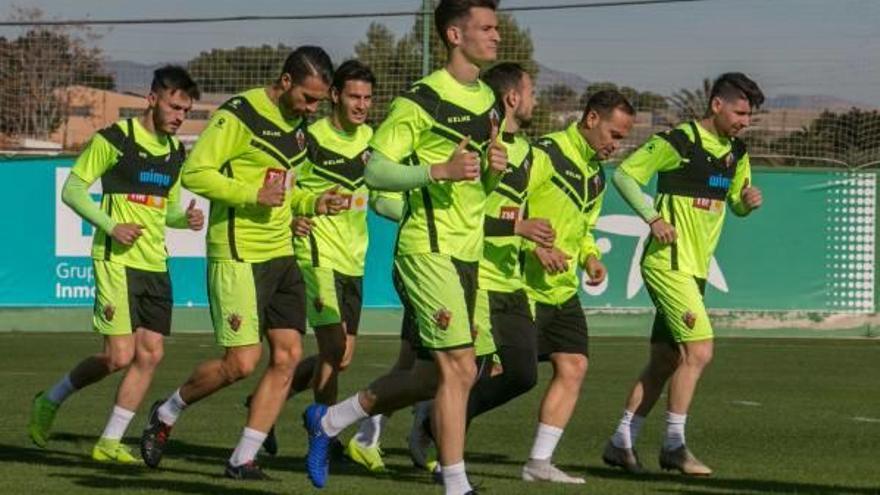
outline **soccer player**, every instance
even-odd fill
[[[306,285],[306,309],[309,325],[315,330],[319,353],[301,361],[295,372],[291,393],[299,392],[313,385],[316,402],[329,405],[336,403],[338,373],[347,368],[352,359],[360,319],[362,299],[362,280],[368,240],[367,229],[367,207],[385,198],[375,198],[372,203],[362,175],[369,156],[368,145],[373,133],[366,121],[371,107],[375,76],[368,66],[355,60],[348,60],[335,70],[329,97],[333,105],[332,113],[309,126],[309,153],[298,173],[297,186],[314,198],[329,190],[344,191],[338,195],[342,212],[336,215],[300,216],[294,219],[294,251]],[[377,448],[361,448],[350,443],[347,450],[351,458],[373,470],[385,469]],[[271,454],[277,453],[277,442],[272,429],[263,446]],[[306,199],[301,205],[309,206],[310,200]]]
[[[520,64],[507,62],[498,64],[482,74],[481,79],[493,89],[497,100],[504,104],[506,117],[502,140],[507,147],[509,165],[499,184],[488,197],[483,228],[485,239],[480,263],[475,314],[475,353],[477,357],[478,378],[471,392],[468,404],[467,421],[504,404],[510,400],[529,391],[537,382],[537,337],[528,299],[521,276],[521,257],[525,238],[548,248],[553,246],[554,230],[547,219],[524,217],[528,192],[549,180],[554,172],[546,161],[537,162],[537,170],[533,165],[533,153],[530,144],[520,130],[529,126],[535,104],[532,78]],[[410,455],[417,466],[431,468],[427,449],[432,442],[426,406],[418,405],[417,417],[410,435]]]
[[[603,454],[606,463],[637,473],[644,470],[633,448],[640,428],[668,382],[667,428],[659,458],[661,469],[674,469],[688,475],[710,475],[712,470],[693,456],[685,445],[685,421],[700,376],[713,356],[713,331],[704,305],[703,296],[710,263],[721,233],[727,204],[736,215],[743,217],[762,205],[761,191],[750,185],[751,175],[749,157],[743,141],[736,136],[750,124],[752,112],[763,103],[764,96],[756,83],[741,73],[725,73],[714,82],[704,118],[684,123],[670,131],[655,135],[621,164],[613,179],[616,187],[634,210],[651,226],[651,236],[641,263],[645,286],[656,308],[649,361],[629,394],[623,415]],[[653,205],[646,201],[641,190],[654,174],[658,175],[657,196]]]
[[[289,170],[305,160],[307,143],[306,117],[316,111],[320,101],[327,97],[333,69],[330,58],[320,47],[302,46],[288,55],[279,78],[269,86],[247,90],[224,103],[215,113],[197,141],[182,170],[183,186],[211,200],[210,223],[207,236],[208,292],[216,342],[225,349],[224,357],[199,364],[187,381],[166,400],[155,403],[141,440],[141,453],[148,466],[157,467],[172,428],[185,408],[253,373],[262,353],[261,338],[268,340],[270,352],[269,363],[257,385],[242,436],[227,464],[225,476],[238,479],[263,479],[267,477],[253,459],[280,412],[301,354],[301,333],[305,328],[305,292],[302,276],[294,259],[291,229],[292,209],[305,192],[291,189]],[[314,202],[316,211],[327,207],[326,195]]]
[[[423,399],[435,397],[436,436],[446,493],[461,494],[472,491],[466,475],[463,457],[466,405],[476,372],[472,332],[478,262],[482,253],[482,227],[486,195],[508,163],[504,145],[496,140],[503,115],[490,88],[479,80],[480,67],[496,59],[499,40],[494,0],[441,0],[435,11],[435,25],[450,54],[446,66],[422,79],[392,103],[389,115],[372,138],[373,155],[364,174],[368,185],[373,189],[407,191],[407,210],[401,223],[396,252],[395,264],[404,298],[419,326],[419,358],[411,371],[384,375],[357,394],[329,408],[319,404],[310,405],[303,416],[309,433],[308,475],[315,487],[325,486],[328,471],[328,448],[332,439],[350,425],[370,415],[390,412]]]
[[[155,372],[163,356],[163,343],[171,328],[172,296],[165,243],[165,227],[201,230],[204,223],[203,213],[191,202],[185,211],[180,204],[180,172],[185,156],[184,147],[174,136],[200,93],[198,87],[182,67],[164,66],[154,72],[145,112],[140,117],[121,120],[98,132],[78,158],[62,190],[62,200],[96,228],[92,251],[96,285],[93,321],[94,329],[104,337],[104,349],[82,361],[49,390],[38,394],[34,399],[29,426],[30,437],[40,448],[47,445],[53,420],[61,404],[74,393],[120,370],[127,369],[118,389],[109,421],[92,451],[92,459],[126,464],[139,462],[120,441],[149,388]],[[100,207],[94,204],[88,192],[89,185],[101,180],[103,193]]]
[[[523,480],[571,483],[585,483],[583,478],[570,476],[552,464],[552,455],[575,408],[588,365],[588,329],[578,294],[579,282],[577,268],[583,269],[591,284],[600,284],[607,275],[592,233],[600,213],[606,187],[605,175],[601,162],[609,158],[632,129],[635,111],[623,95],[616,91],[600,91],[589,98],[581,119],[564,130],[543,136],[534,146],[534,167],[545,161],[554,171],[553,177],[528,195],[528,211],[531,216],[550,219],[556,234],[554,248],[537,247],[527,253],[524,272],[527,292],[535,304],[535,317],[538,334],[538,352],[540,359],[550,361],[553,367],[553,375],[541,402],[538,427],[529,459],[522,471]]]

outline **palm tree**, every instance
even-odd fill
[[[687,89],[681,89],[674,93],[668,98],[670,103],[675,110],[680,121],[684,121],[701,118],[705,113],[709,103],[709,97],[712,85],[712,81],[708,78],[704,78],[702,82],[702,87],[694,91]]]

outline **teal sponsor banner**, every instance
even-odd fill
[[[846,173],[814,170],[770,169],[756,171],[753,184],[764,191],[764,206],[744,219],[729,214],[708,280],[707,301],[711,308],[755,310],[874,312],[874,273],[877,178],[873,173]],[[3,221],[6,239],[0,246],[1,264],[0,307],[91,306],[94,284],[90,256],[92,228],[60,201],[60,193],[73,161],[68,157],[0,160],[0,178],[7,187],[7,209]],[[608,192],[595,235],[610,273],[607,281],[598,287],[585,286],[581,296],[584,306],[594,308],[650,308],[637,264],[649,232],[647,225],[632,212],[612,187]],[[206,306],[204,233],[170,229],[167,237],[175,303],[180,306]],[[364,286],[364,304],[369,307],[399,307],[390,277],[396,225],[370,213],[369,220],[370,237]],[[100,184],[89,190],[97,202],[100,197]],[[207,201],[196,197],[198,205],[207,211]],[[195,196],[184,191],[183,202]],[[653,194],[653,185],[645,193]]]
[[[710,268],[706,296],[708,307],[722,309],[805,311],[874,312],[874,274],[876,207],[876,174],[788,169],[760,169],[754,171],[753,185],[763,190],[764,206],[745,217],[738,217],[728,210],[723,232]],[[608,281],[595,289],[583,284],[582,302],[587,308],[646,308],[651,306],[639,273],[639,261],[649,234],[649,227],[631,211],[614,189],[609,191],[594,234],[609,270]],[[653,195],[653,182],[647,189]]]

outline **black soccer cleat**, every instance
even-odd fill
[[[158,399],[151,407],[150,413],[147,424],[143,432],[140,443],[140,449],[141,455],[146,465],[152,468],[157,468],[160,462],[172,428],[172,426],[164,423],[158,418],[158,410],[163,401]]]
[[[228,478],[239,480],[271,480],[271,477],[264,473],[262,469],[257,465],[255,461],[250,461],[240,466],[232,466],[231,464],[227,464],[224,475]]]

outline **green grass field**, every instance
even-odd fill
[[[592,364],[576,413],[557,451],[555,462],[588,478],[587,485],[578,487],[525,484],[519,480],[519,469],[531,446],[537,405],[550,371],[544,364],[538,388],[526,396],[477,420],[468,437],[467,460],[471,480],[482,486],[482,493],[510,495],[520,493],[659,494],[811,493],[880,494],[880,341],[873,339],[793,339],[719,338],[715,360],[703,381],[688,424],[688,445],[717,472],[711,479],[688,479],[658,471],[656,458],[662,431],[662,409],[649,419],[639,441],[640,453],[651,473],[635,479],[601,465],[601,448],[617,422],[625,393],[643,363],[647,348],[644,338],[598,336],[591,341]],[[100,465],[90,460],[89,453],[106,420],[119,377],[112,377],[72,397],[58,414],[54,439],[46,451],[32,446],[25,432],[29,406],[33,393],[48,386],[80,358],[100,347],[98,337],[87,333],[42,333],[0,332],[3,393],[0,412],[0,493],[83,494],[118,492],[246,494],[283,493],[314,493],[303,472],[304,436],[299,417],[309,398],[300,395],[289,402],[279,423],[280,456],[261,460],[274,481],[244,483],[228,481],[220,475],[245,421],[242,401],[255,383],[251,378],[190,408],[178,424],[160,470]],[[411,415],[405,410],[393,418],[383,439],[388,464],[397,474],[378,479],[353,466],[334,464],[327,493],[387,494],[392,493],[442,493],[424,473],[411,468],[404,446]],[[209,334],[178,334],[167,341],[166,357],[149,397],[130,427],[128,441],[135,446],[149,402],[175,389],[198,361],[218,354]],[[396,357],[397,338],[370,336],[362,338],[353,368],[342,378],[342,393],[347,394],[385,370]]]

